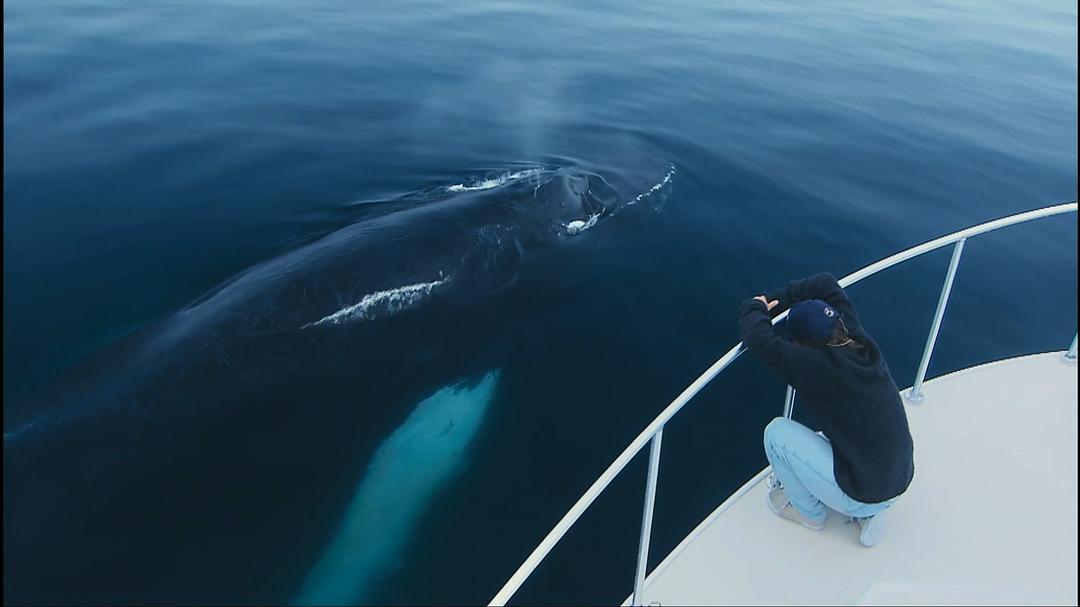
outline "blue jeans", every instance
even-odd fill
[[[767,457],[791,504],[802,514],[810,520],[823,522],[827,515],[826,506],[850,517],[861,518],[873,516],[886,510],[897,498],[878,503],[869,504],[858,501],[845,494],[836,481],[833,468],[833,453],[829,441],[802,424],[779,416],[767,425],[764,432],[764,444]]]

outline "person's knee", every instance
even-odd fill
[[[790,424],[795,423],[788,419],[783,417],[776,417],[766,425],[763,435],[765,448],[768,450],[772,447],[783,443],[782,437],[786,432]]]
[[[796,425],[798,423],[784,417],[776,417],[767,424],[764,431],[766,438],[779,435],[785,433],[792,425]]]

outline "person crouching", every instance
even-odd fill
[[[877,544],[881,535],[881,514],[896,502],[912,481],[914,470],[912,438],[899,392],[878,346],[860,325],[854,306],[832,275],[825,273],[798,280],[769,295],[760,295],[743,302],[738,317],[743,344],[796,390],[803,405],[820,426],[821,434],[791,419],[777,417],[764,430],[765,452],[773,471],[769,478],[768,507],[781,517],[813,530],[824,529],[828,507],[859,522],[861,543],[867,547]],[[790,308],[784,329],[772,326],[771,316]]]

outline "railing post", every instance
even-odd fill
[[[787,419],[791,419],[793,411],[793,405],[795,393],[795,389],[790,385],[788,384],[784,403],[783,416]]]
[[[1064,358],[1068,361],[1077,361],[1077,351],[1078,345],[1077,340],[1077,336],[1078,335],[1074,334],[1074,338],[1067,352],[1065,353]]]
[[[646,572],[657,481],[663,429],[662,426],[652,438],[650,452],[641,531],[632,605],[642,605],[643,598],[642,593]]]
[[[906,398],[913,403],[923,400],[921,389],[942,321],[966,239],[962,238],[956,242],[941,294],[921,361],[912,387]]]

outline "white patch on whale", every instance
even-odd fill
[[[541,169],[537,168],[506,173],[497,177],[484,179],[477,181],[467,185],[463,183],[447,186],[447,190],[451,192],[460,192],[486,190],[495,188],[510,182],[535,176],[541,173]]]
[[[340,324],[353,321],[370,320],[392,315],[410,308],[429,296],[433,289],[446,283],[450,278],[445,278],[436,281],[407,285],[365,295],[359,302],[341,309],[317,321],[305,324],[302,328],[332,324]]]
[[[595,214],[590,215],[587,220],[574,220],[565,224],[564,228],[567,234],[574,235],[581,233],[595,225],[600,216],[600,212]]]
[[[407,419],[377,450],[345,514],[337,535],[309,575],[296,603],[303,605],[361,604],[372,584],[389,571],[397,560],[416,522],[435,494],[460,471],[465,461],[465,454],[493,397],[499,374],[498,370],[487,373],[474,387],[447,386],[421,402]]]

